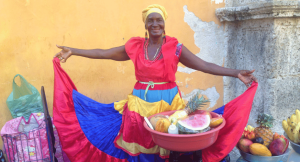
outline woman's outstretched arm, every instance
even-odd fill
[[[116,47],[109,49],[104,50],[102,49],[80,49],[72,48],[64,46],[59,46],[57,45],[58,48],[62,50],[53,57],[58,57],[63,63],[66,62],[69,57],[73,55],[78,56],[80,56],[95,59],[109,59],[117,61],[125,61],[130,59],[125,50],[125,46]]]
[[[190,68],[207,73],[215,75],[225,76],[229,76],[239,78],[248,88],[252,82],[253,81],[257,82],[257,79],[251,74],[255,71],[253,69],[252,71],[246,70],[240,70],[225,68],[212,63],[207,62],[201,59],[192,53],[184,46],[183,45],[180,58],[180,62],[184,65]]]

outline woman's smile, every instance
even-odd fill
[[[155,36],[155,37],[159,36],[163,36],[162,35],[164,31],[164,27],[165,27],[164,21],[162,17],[159,13],[152,13],[150,14],[149,14],[148,18],[147,18],[145,26],[148,31],[150,35],[151,36]]]
[[[151,31],[155,33],[159,33],[163,30],[159,29],[152,29]]]

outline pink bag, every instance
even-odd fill
[[[28,161],[32,161],[34,160],[38,162],[42,162],[44,160],[50,160],[50,156],[48,142],[46,127],[44,119],[44,113],[32,113],[29,118],[28,122],[25,121],[24,117],[19,117],[11,120],[6,123],[1,130],[1,134],[3,141],[4,146],[4,150],[6,154],[9,161],[19,162]],[[59,162],[69,162],[67,157],[62,150],[61,147],[56,129],[54,126],[55,145],[56,151],[55,156]]]

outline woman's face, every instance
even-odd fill
[[[165,25],[164,20],[160,14],[158,13],[152,13],[148,15],[145,26],[146,30],[148,30],[148,32],[150,37],[155,37],[162,36],[162,33],[163,35]]]

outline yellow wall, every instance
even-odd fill
[[[59,51],[55,46],[55,44],[87,49],[98,48],[104,49],[123,45],[130,37],[137,36],[144,36],[144,25],[142,21],[141,12],[146,6],[156,3],[164,6],[169,14],[169,17],[166,22],[166,34],[175,37],[195,54],[201,50],[194,44],[194,33],[184,20],[183,6],[187,5],[189,11],[191,11],[202,20],[207,22],[212,21],[220,25],[220,23],[215,16],[215,9],[226,6],[224,3],[217,5],[209,0],[151,0],[109,0],[80,0],[76,1],[66,0],[50,0],[46,1],[34,0],[5,0],[0,2],[0,96],[0,129],[7,121],[12,119],[9,111],[6,105],[6,100],[12,90],[12,80],[15,74],[22,74],[26,79],[40,91],[41,86],[45,87],[49,110],[52,116],[53,88],[53,72],[52,59],[53,55]],[[100,102],[109,103],[123,99],[131,92],[135,83],[134,68],[131,61],[121,62],[117,62],[106,60],[94,60],[78,57],[71,57],[62,67],[65,69],[81,93]],[[188,88],[179,84],[181,90],[186,94],[197,88],[206,89],[215,86],[220,96],[215,109],[223,104],[223,84],[222,77],[218,77],[198,72],[191,73],[193,74],[177,73],[176,76],[178,81],[183,82],[188,78],[194,78],[188,82]],[[2,148],[2,140],[0,140],[0,148]]]

